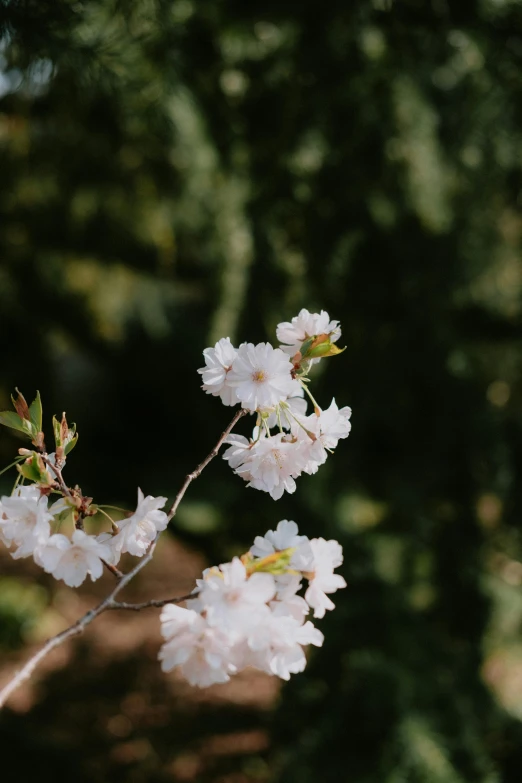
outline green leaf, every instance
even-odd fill
[[[29,408],[29,412],[31,420],[33,424],[36,428],[38,432],[42,431],[42,417],[43,415],[41,397],[39,391],[37,391],[35,400],[31,404]]]
[[[38,464],[36,458],[36,453],[34,456],[27,459],[23,464],[18,466],[18,470],[24,478],[30,481],[38,482],[40,478],[40,473]]]
[[[0,412],[0,423],[6,426],[18,431],[31,438],[33,437],[32,427],[30,422],[22,419],[14,412],[10,411]]]
[[[76,444],[78,440],[78,434],[76,434],[66,445],[64,448],[64,453],[66,457],[71,451],[72,451]],[[75,426],[74,424],[73,427]]]
[[[52,484],[52,479],[42,459],[41,455],[33,452],[32,456],[27,459],[22,465],[18,465],[17,469],[22,475],[22,476],[30,481],[37,482],[45,486],[48,486]]]
[[[53,422],[53,430],[56,447],[58,449],[61,445],[61,428],[60,423],[53,414],[52,424]]]
[[[306,356],[313,343],[316,338],[316,336],[309,336],[302,344],[300,350],[300,352],[303,357]]]
[[[344,352],[345,348],[340,349],[334,344],[329,341],[319,344],[311,349],[308,353],[308,357],[313,358],[324,358],[338,355]]]

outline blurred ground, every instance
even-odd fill
[[[156,657],[161,641],[157,608],[138,613],[117,611],[102,614],[81,637],[58,648],[40,666],[32,679],[13,695],[0,721],[3,750],[11,750],[2,763],[4,783],[33,783],[42,768],[52,767],[56,783],[73,778],[79,783],[130,781],[219,781],[223,783],[247,783],[267,778],[267,768],[263,757],[268,746],[265,718],[277,701],[279,686],[276,679],[251,669],[226,684],[200,690],[187,685],[178,675],[163,675]],[[24,646],[9,654],[3,653],[0,659],[0,687],[39,646],[41,641],[65,628],[106,595],[111,586],[111,574],[74,591],[49,578],[30,561],[14,562],[4,548],[0,552],[0,572],[4,581],[16,573],[18,583],[33,591],[35,583],[45,591],[47,606],[27,633]],[[132,582],[124,596],[130,602],[186,594],[205,565],[201,557],[164,535],[151,564]]]

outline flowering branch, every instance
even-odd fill
[[[343,353],[335,344],[342,331],[326,312],[310,313],[304,309],[290,322],[279,323],[276,332],[281,345],[243,343],[236,349],[227,337],[204,351],[205,367],[199,369],[203,390],[230,406],[239,405],[239,409],[208,456],[186,477],[167,514],[163,509],[168,498],[147,496],[138,488],[138,507],[117,523],[77,487],[68,487],[62,475],[67,456],[77,443],[76,427],[53,417],[55,453],[47,454],[42,426],[42,406],[39,394],[30,406],[19,391],[12,400],[15,411],[0,412],[0,422],[29,438],[36,450],[20,449],[19,477],[11,496],[0,498],[0,539],[16,558],[31,556],[39,566],[71,587],[78,587],[86,578],[99,579],[105,566],[119,581],[107,597],[70,627],[48,641],[0,693],[0,707],[51,650],[82,631],[102,612],[118,609],[137,611],[151,607],[164,607],[160,617],[163,642],[158,656],[165,673],[177,667],[188,682],[201,687],[228,681],[231,676],[249,665],[285,679],[305,668],[304,645],[322,646],[324,635],[305,617],[313,610],[313,618],[321,618],[335,606],[328,595],[347,585],[343,577],[333,572],[344,560],[339,542],[299,535],[296,522],[283,520],[263,537],[257,536],[248,552],[233,561],[205,570],[191,595],[132,604],[115,600],[120,592],[151,559],[159,536],[173,518],[191,482],[197,478],[226,442],[225,460],[247,486],[267,493],[275,500],[296,490],[295,479],[304,473],[313,475],[350,431],[351,408],[337,406],[335,399],[323,411],[308,388],[310,368],[322,359]],[[258,414],[251,439],[231,433],[237,421],[248,413]],[[112,530],[98,534],[89,532],[88,519],[100,511],[110,520]],[[143,560],[125,575],[116,567],[125,552]],[[60,499],[48,507],[50,494],[60,494]],[[309,583],[303,596],[298,595],[304,579]],[[314,406],[309,416],[305,392]]]
[[[122,574],[116,568],[117,575],[121,574],[118,583],[103,601],[80,618],[71,626],[50,639],[43,646],[8,683],[0,692],[0,710],[4,705],[11,694],[30,678],[36,668],[43,659],[56,648],[71,638],[82,633],[89,624],[105,611],[117,609],[127,609],[137,611],[153,606],[161,607],[169,603],[177,603],[187,600],[189,596],[183,596],[179,598],[155,601],[148,601],[141,604],[133,604],[121,603],[114,600],[121,591],[152,559],[159,533],[147,553],[136,565],[133,569],[126,574]],[[239,410],[221,436],[212,450],[193,472],[187,475],[183,484],[175,498],[167,516],[170,521],[173,517],[191,482],[196,479],[210,462],[218,453],[219,449],[240,418],[246,414],[247,410]]]

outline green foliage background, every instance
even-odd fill
[[[305,532],[342,540],[348,588],[324,624],[326,646],[286,688],[271,723],[270,780],[370,783],[519,783],[522,760],[520,471],[522,456],[522,263],[522,4],[516,0],[364,0],[291,3],[223,0],[0,0],[0,401],[5,408],[15,384],[28,395],[40,387],[47,415],[65,409],[81,433],[68,470],[89,495],[132,504],[137,484],[152,494],[174,495],[183,475],[196,464],[226,423],[229,412],[198,390],[202,348],[224,335],[237,341],[273,339],[276,322],[290,319],[301,307],[325,309],[343,326],[344,356],[321,362],[315,386],[320,400],[353,406],[353,433],[316,477],[301,477],[296,494],[276,502],[241,485],[221,461],[212,465],[189,498],[174,533],[219,561],[249,544],[253,536],[285,517],[297,520]],[[18,442],[2,432],[0,456],[6,464]],[[13,639],[13,616],[0,602],[6,635]],[[175,780],[137,773],[131,780]]]

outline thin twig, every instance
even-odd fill
[[[47,641],[39,651],[29,659],[19,672],[14,676],[0,692],[0,709],[4,706],[7,700],[14,691],[29,679],[40,662],[54,649],[72,637],[81,634],[88,625],[103,612],[114,609],[128,609],[136,611],[153,606],[163,606],[167,603],[177,603],[194,596],[183,596],[179,598],[155,601],[148,601],[141,604],[131,604],[121,603],[114,600],[121,591],[151,560],[158,540],[159,534],[151,545],[148,552],[137,564],[133,569],[121,577],[118,583],[108,595],[97,606],[90,610],[80,618],[71,626]],[[193,472],[188,474],[168,513],[169,522],[173,517],[190,483],[199,476],[204,469],[217,454],[225,439],[231,432],[238,420],[248,412],[244,410],[239,410],[223,433],[215,446],[208,455],[197,467]],[[63,482],[60,471],[51,464],[58,479]]]
[[[46,454],[41,454],[42,458],[44,462],[54,473],[56,477],[59,486],[62,493],[72,500],[72,496],[70,491],[67,485],[64,480],[60,469],[50,460]]]
[[[25,681],[30,677],[37,666],[51,651],[71,637],[82,633],[87,625],[91,623],[97,616],[106,611],[116,596],[152,558],[157,539],[152,544],[149,551],[137,565],[121,579],[105,599],[94,608],[90,610],[71,626],[47,641],[43,647],[34,655],[0,692],[0,708],[4,705],[9,696]]]
[[[142,603],[135,604],[131,604],[123,602],[116,602],[114,601],[105,608],[108,610],[115,610],[120,609],[125,610],[140,611],[147,608],[154,607],[160,608],[170,603],[181,603],[190,599],[195,598],[198,594],[198,592],[194,592],[182,596],[173,598],[158,600],[153,599]]]
[[[116,578],[121,579],[123,578],[124,574],[123,572],[119,570],[116,566],[113,565],[101,558],[103,564],[107,569],[109,572],[113,574]]]
[[[190,483],[198,477],[209,463],[217,454],[225,439],[229,435],[236,424],[248,411],[244,409],[240,409],[236,414],[228,426],[222,434],[216,445],[207,456],[196,468],[193,472],[188,474],[180,490],[176,496],[168,513],[168,517],[169,521],[173,518],[182,499]]]

